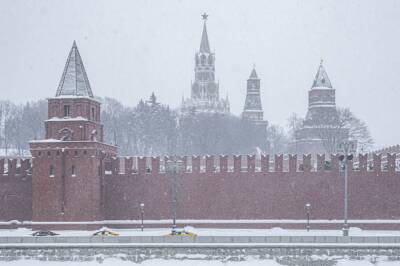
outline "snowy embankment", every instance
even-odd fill
[[[193,259],[152,259],[138,263],[134,263],[130,261],[126,261],[118,259],[111,259],[90,261],[78,262],[49,261],[29,260],[24,260],[1,262],[0,260],[0,266],[57,266],[63,266],[67,265],[72,266],[126,266],[130,265],[151,266],[280,266],[287,265],[286,263],[282,264],[272,259],[265,259],[243,258],[239,261],[220,261],[216,260],[212,261],[196,257],[191,258]],[[371,260],[366,259],[362,260],[339,259],[334,261],[329,261],[325,258],[321,258],[321,264],[293,264],[296,265],[321,265],[344,266],[396,266],[400,265],[400,261],[394,261],[380,260],[378,257]]]
[[[281,266],[283,265],[271,260],[252,260],[236,262],[207,261],[197,260],[198,261],[162,260],[158,259],[156,260],[151,260],[140,263],[141,266]],[[9,262],[0,262],[0,265],[15,266],[43,266],[63,266],[67,265],[74,266],[100,266],[98,265],[107,266],[119,266],[132,265],[132,262],[126,261],[116,260],[106,260],[101,263],[95,261],[89,262],[54,262],[38,261],[24,260]],[[343,260],[339,260],[336,265],[339,266],[397,266],[400,264],[394,261],[392,262],[385,261],[383,262],[373,263],[365,260],[359,261]]]
[[[38,265],[51,266],[65,265],[78,266],[120,266],[129,265],[152,266],[209,266],[273,266],[296,265],[337,266],[389,266],[400,265],[400,243],[393,242],[387,243],[334,243],[330,242],[318,243],[283,242],[277,243],[244,243],[231,241],[223,243],[217,243],[149,242],[145,243],[120,241],[145,238],[156,239],[177,239],[182,238],[174,236],[164,237],[170,233],[169,229],[145,229],[142,233],[141,229],[110,229],[119,233],[121,237],[107,237],[107,241],[91,242],[94,231],[59,230],[54,232],[61,234],[49,239],[57,241],[48,244],[46,237],[35,237],[36,241],[44,242],[30,243],[32,230],[24,228],[11,230],[0,230],[0,239],[23,239],[29,242],[21,241],[17,243],[0,243],[0,266],[34,266]],[[311,238],[334,239],[341,238],[342,232],[338,230],[285,230],[280,228],[268,229],[204,229],[186,228],[199,236],[196,238],[227,239],[265,238],[288,239],[300,239]],[[351,227],[349,235],[364,238],[378,239],[383,238],[400,238],[400,231],[369,231]],[[89,242],[65,243],[67,238],[85,239]]]
[[[297,230],[277,228],[267,229],[228,229],[196,228],[189,227],[188,230],[200,236],[342,236],[342,230]],[[110,230],[117,232],[121,236],[163,236],[170,233],[172,229],[164,228],[145,228],[143,232],[139,229],[115,229],[111,228]],[[351,236],[400,236],[400,231],[396,231],[382,230],[378,231],[370,230],[362,230],[358,228],[351,227],[349,231]],[[20,228],[18,229],[0,229],[0,237],[23,236],[30,236],[34,231],[28,228]],[[90,231],[80,230],[55,230],[53,231],[61,236],[92,236],[97,230]]]

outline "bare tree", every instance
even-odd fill
[[[287,121],[288,135],[288,136],[292,141],[295,140],[295,133],[302,127],[304,120],[298,114],[294,113],[292,113],[288,119]]]
[[[354,116],[354,114],[347,108],[337,108],[335,114],[329,113],[320,114],[317,118],[315,116],[313,123],[314,127],[317,128],[318,135],[327,153],[337,153],[338,144],[344,140],[353,140],[357,142],[357,146],[358,151],[365,151],[372,147],[373,142],[366,123]]]
[[[284,132],[284,131],[280,126],[274,125],[269,125],[267,129],[267,140],[269,145],[268,152],[271,154],[276,154],[285,153],[287,150],[288,139]]]

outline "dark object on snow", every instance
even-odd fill
[[[197,236],[197,234],[184,230],[186,229],[173,228],[170,234],[166,235],[169,236],[188,236],[193,237]]]
[[[48,231],[42,230],[44,231],[38,231],[32,234],[32,236],[54,236],[59,235],[59,234],[46,230]]]
[[[119,234],[118,233],[106,230],[103,230],[96,232],[92,235],[95,236],[119,236]]]

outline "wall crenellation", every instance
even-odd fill
[[[341,166],[337,155],[331,155],[329,160],[326,155],[322,154],[317,155],[317,159],[315,165],[312,164],[311,156],[305,154],[301,156],[294,154],[283,155],[283,153],[272,157],[268,155],[257,156],[255,155],[223,155],[215,156],[211,155],[203,156],[182,156],[177,158],[183,162],[184,173],[221,173],[230,172],[237,173],[274,172],[278,173],[285,172],[293,173],[298,172],[326,172],[324,171],[338,172]],[[115,157],[111,159],[111,163],[105,170],[107,175],[127,174],[125,175],[140,174],[156,174],[165,173],[165,164],[169,157],[152,157],[127,156],[123,157]],[[364,172],[389,172],[394,173],[400,171],[400,156],[388,153],[384,155],[380,154],[359,154],[354,160],[349,162],[349,171]],[[0,161],[0,176],[6,176],[10,177],[19,176],[30,176],[32,171],[31,159],[27,158],[2,158]]]
[[[7,158],[3,158],[1,159],[0,160],[0,178],[1,176],[14,177],[21,177],[23,178],[31,175],[32,171],[32,168],[31,159],[27,158],[13,158],[11,159]]]
[[[280,173],[287,172],[291,173],[326,172],[338,172],[342,167],[337,155],[330,155],[328,160],[327,155],[321,154],[317,155],[317,159],[314,165],[310,154],[304,154],[301,156],[294,154],[283,155],[283,154],[273,156],[265,155],[260,156],[252,155],[223,155],[215,156],[211,155],[201,156],[182,156],[177,158],[181,161],[185,172],[194,174],[201,173],[224,173],[228,172],[239,173],[273,172]],[[117,173],[129,175],[134,174],[156,174],[165,173],[165,164],[169,157],[147,157],[130,156],[126,157],[118,157],[114,158],[112,164],[113,170],[106,172],[109,174],[117,174]],[[397,163],[400,157],[395,154],[386,154],[388,155],[376,154],[360,154],[348,163],[348,170],[356,172],[399,172],[400,170]]]

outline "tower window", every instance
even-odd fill
[[[95,109],[93,106],[91,109],[91,119],[94,120],[95,120]]]
[[[201,63],[202,65],[206,64],[206,56],[205,55],[201,55]]]
[[[71,170],[71,176],[76,176],[76,170],[74,165],[72,165]]]
[[[70,106],[68,105],[64,105],[64,117],[69,117],[70,115]]]
[[[50,177],[54,177],[55,173],[55,170],[53,165],[50,165],[49,174]]]

